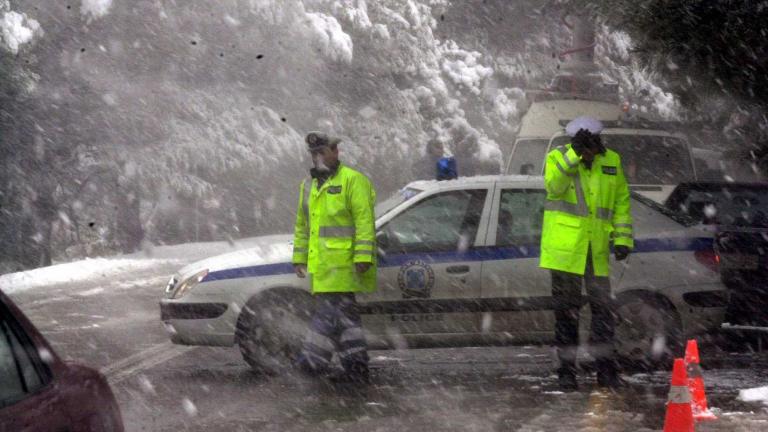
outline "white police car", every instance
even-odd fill
[[[512,176],[490,176],[438,182],[430,181],[412,183],[378,206],[379,285],[377,292],[358,296],[370,348],[403,348],[551,343],[554,337],[554,320],[549,271],[538,268],[539,243],[545,193],[542,177]],[[265,236],[257,247],[207,259],[182,268],[170,281],[160,307],[162,317],[173,343],[216,346],[239,346],[247,362],[256,369],[281,370],[300,346],[312,304],[307,281],[294,276],[291,263],[291,236]],[[649,362],[666,356],[686,338],[719,328],[729,296],[718,274],[711,236],[678,220],[659,205],[638,195],[632,198],[636,248],[626,262],[612,262],[612,285],[618,304],[617,347],[622,358],[635,362]],[[582,315],[582,331],[588,330],[588,315]]]

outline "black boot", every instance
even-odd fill
[[[599,362],[597,369],[597,382],[599,387],[607,388],[612,390],[616,390],[626,386],[626,384],[620,377],[615,364],[612,362]]]
[[[347,383],[365,385],[370,384],[370,374],[368,366],[364,364],[356,365],[344,371],[343,373],[331,376],[330,380],[335,383]]]
[[[558,371],[558,380],[559,388],[563,391],[569,392],[578,390],[578,383],[576,377],[575,370],[572,368],[560,368]]]

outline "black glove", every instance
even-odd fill
[[[572,139],[571,147],[577,155],[577,156],[581,157],[585,149],[587,148],[588,140],[578,134]]]
[[[603,144],[601,139],[599,135],[593,135],[590,140],[590,148],[592,149],[594,153],[599,154],[605,154],[607,150]]]
[[[627,258],[630,253],[630,248],[624,245],[617,245],[615,246],[614,247],[614,254],[617,261],[621,261]]]
[[[602,154],[606,152],[606,150],[602,143],[600,136],[592,134],[582,128],[572,139],[571,146],[577,154],[581,157],[585,149],[589,149],[594,154]]]

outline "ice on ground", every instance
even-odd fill
[[[385,356],[377,356],[372,359],[372,360],[376,361],[380,361],[385,362],[383,361],[398,362],[403,360],[401,358]]]
[[[82,296],[92,296],[104,292],[104,288],[93,288],[95,289],[85,290],[87,291],[78,292],[77,295]]]
[[[760,387],[740,390],[739,393],[738,399],[745,402],[760,402],[764,404],[764,405],[768,405],[768,386],[763,386],[765,387]]]

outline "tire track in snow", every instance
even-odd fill
[[[198,347],[190,346],[181,346],[168,342],[155,345],[109,365],[99,371],[106,376],[110,385],[115,385],[135,375],[144,370],[149,369],[192,351]]]

